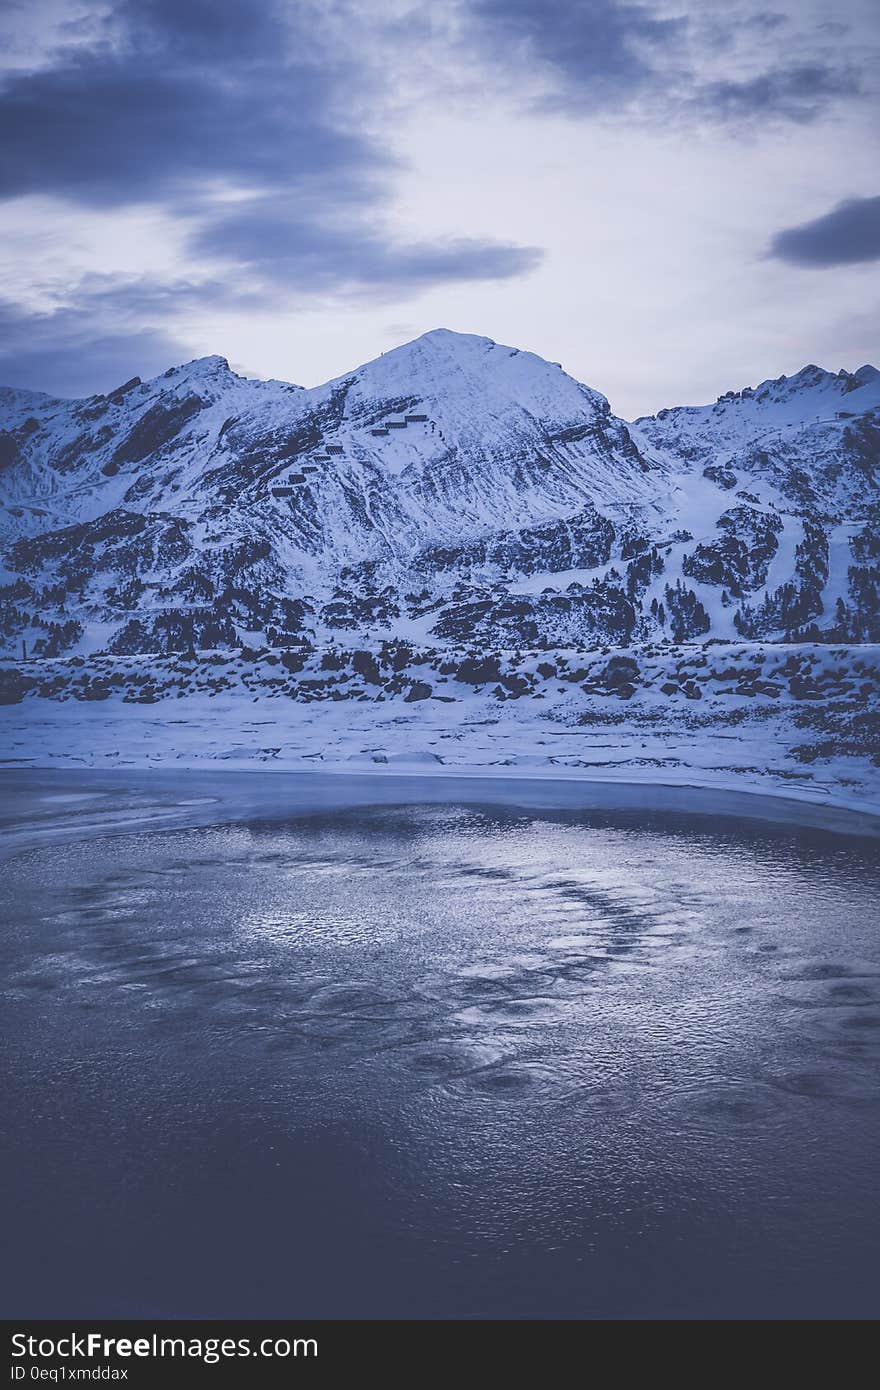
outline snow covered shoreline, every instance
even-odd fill
[[[15,754],[8,711],[0,711],[0,738],[6,751],[0,770],[67,771],[207,771],[347,774],[356,773],[379,777],[465,778],[711,790],[843,809],[880,818],[880,777],[869,787],[869,769],[833,766],[810,773],[809,780],[795,780],[788,769],[778,766],[722,766],[718,759],[726,753],[711,736],[699,741],[682,736],[673,744],[654,736],[648,756],[644,740],[638,751],[622,737],[606,743],[589,764],[573,755],[570,762],[563,761],[568,748],[557,748],[555,758],[509,747],[511,732],[487,733],[482,747],[465,750],[461,761],[442,761],[432,749],[445,732],[432,727],[401,732],[401,748],[377,756],[368,751],[347,751],[345,740],[324,744],[320,751],[271,750],[242,743],[243,730],[229,727],[227,747],[222,752],[197,744],[199,736],[224,742],[222,711],[211,709],[212,723],[189,727],[190,745],[184,749],[162,741],[156,721],[141,717],[135,722],[128,710],[126,724],[106,719],[106,712],[88,708],[75,725],[68,711],[43,710],[31,729],[40,752]],[[771,729],[759,748],[739,741],[738,754],[765,752],[774,735]],[[547,729],[547,735],[564,739],[564,732]],[[115,743],[113,752],[102,751],[102,743]],[[67,749],[57,746],[69,738]]]
[[[207,658],[102,658],[43,661],[5,669],[8,704],[0,706],[1,765],[22,768],[307,770],[428,774],[435,776],[699,788],[734,791],[880,816],[880,777],[875,730],[879,648],[744,643],[589,652],[488,653],[477,659],[450,658],[449,651],[412,651],[406,665],[383,663],[368,652],[338,647],[290,660],[287,653],[213,653]]]
[[[725,395],[706,407],[673,408],[629,424],[613,416],[606,398],[538,357],[484,338],[436,330],[316,389],[247,381],[214,356],[79,402],[0,390],[6,442],[0,557],[0,768],[256,770],[427,774],[424,786],[503,779],[507,785],[695,787],[880,816],[880,527],[876,475],[880,374],[871,366],[833,374],[815,367]]]
[[[265,821],[280,821],[374,805],[481,804],[535,811],[604,811],[705,817],[707,831],[715,819],[732,817],[778,830],[810,829],[846,835],[880,837],[880,800],[867,805],[830,792],[823,801],[811,790],[692,780],[665,781],[560,769],[550,774],[527,768],[412,764],[365,768],[341,763],[314,768],[187,765],[153,763],[112,768],[38,767],[0,769],[0,860],[49,842],[62,843],[116,835]]]

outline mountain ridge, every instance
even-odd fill
[[[138,384],[153,384],[171,376],[197,367],[225,369],[230,375],[240,380],[268,384],[276,384],[298,390],[316,390],[380,362],[385,358],[412,348],[418,344],[444,340],[471,341],[533,358],[563,371],[560,363],[552,363],[527,349],[509,347],[487,336],[465,333],[443,327],[436,327],[379,354],[359,366],[308,388],[279,378],[263,378],[250,373],[233,369],[228,358],[221,354],[207,354],[171,366],[151,378],[138,378]],[[729,397],[759,392],[763,389],[812,378],[816,375],[843,381],[854,378],[864,384],[880,375],[880,369],[867,362],[853,372],[841,367],[836,373],[815,363],[807,363],[798,372],[762,380],[754,387],[734,388],[716,398],[716,403]],[[37,389],[0,383],[0,398],[7,394],[39,397],[56,402],[80,402],[112,396],[115,392],[91,393],[84,396],[59,396]],[[667,406],[653,413],[634,417],[630,423],[653,419],[669,410],[707,409],[713,402],[703,402],[694,404]],[[597,395],[603,394],[594,388],[587,387]]]
[[[518,637],[542,645],[787,637],[875,639],[878,632],[876,550],[872,540],[880,447],[880,373],[871,367],[833,374],[815,366],[723,396],[710,406],[670,408],[629,423],[613,415],[607,398],[536,355],[481,337],[438,328],[316,388],[242,377],[216,354],[179,365],[143,383],[135,377],[109,393],[71,401],[0,390],[0,550],[3,565],[0,622],[6,655],[74,652],[207,650],[243,642],[369,641],[421,637],[459,644],[511,644]]]
[[[486,339],[437,330],[315,388],[246,379],[214,355],[79,401],[0,390],[0,709],[7,765],[121,767],[167,762],[182,766],[456,769],[743,788],[880,811],[880,377],[871,367],[834,375],[817,367],[628,423],[614,415],[605,396],[537,356]]]

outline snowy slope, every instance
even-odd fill
[[[880,419],[880,375],[871,367],[835,375],[816,368],[723,397],[712,406],[675,408],[629,425],[612,415],[606,398],[535,355],[477,337],[436,330],[318,388],[248,380],[233,373],[223,358],[211,356],[85,401],[61,401],[34,392],[0,391],[0,630],[7,655],[49,656],[100,651],[125,654],[340,642],[367,645],[396,638],[466,647],[632,645],[651,640],[827,638],[858,642],[878,637],[876,514]]]
[[[836,375],[810,364],[796,374],[724,394],[712,406],[672,408],[634,422],[634,430],[641,442],[666,459],[741,472],[744,482],[766,488],[772,482],[794,502],[808,500],[847,515],[876,500],[876,468],[880,414],[880,372],[868,364],[851,373],[841,369]]]

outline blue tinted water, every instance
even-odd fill
[[[443,804],[334,810],[290,820],[136,833],[27,850],[5,865],[2,886],[3,1073],[4,1311],[8,1316],[869,1316],[878,1313],[876,1164],[880,1131],[880,956],[876,841],[662,810],[539,810]]]

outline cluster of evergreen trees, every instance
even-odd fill
[[[83,634],[83,627],[76,619],[70,619],[62,622],[49,621],[46,625],[46,633],[34,642],[31,655],[42,657],[56,657],[68,650],[80,640]]]
[[[804,535],[795,552],[795,577],[764,598],[759,605],[742,604],[734,617],[734,627],[746,639],[766,638],[780,633],[790,638],[801,634],[806,624],[823,614],[823,591],[829,575],[829,548],[827,534],[818,519],[806,517],[803,522]]]
[[[114,655],[193,653],[199,650],[238,647],[239,639],[236,629],[229,617],[207,609],[193,610],[166,610],[147,620],[132,618],[112,640],[107,649]]]
[[[654,599],[650,607],[652,613],[663,627],[668,623],[672,639],[676,642],[691,640],[708,632],[710,628],[710,618],[705,608],[694,591],[687,588],[679,578],[674,587],[667,585],[665,589],[665,604]]]

